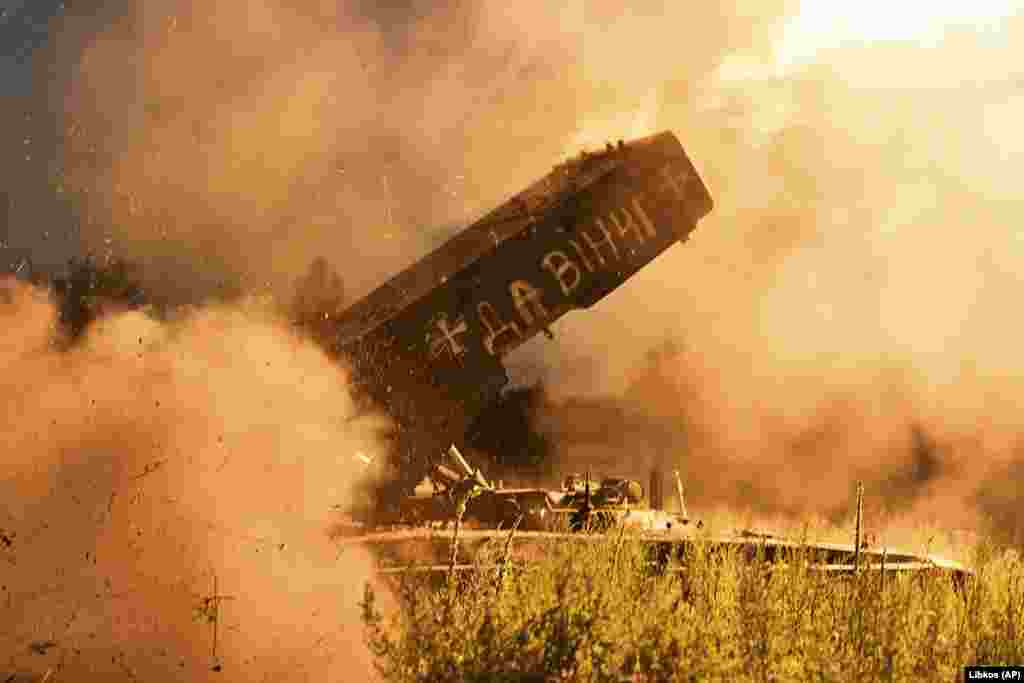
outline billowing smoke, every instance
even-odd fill
[[[1021,539],[1019,483],[1020,323],[1014,313],[1024,291],[1017,275],[1024,263],[1019,232],[1022,203],[1009,180],[1021,170],[1022,150],[1010,122],[1021,113],[1016,65],[1023,24],[1018,16],[991,32],[951,31],[931,49],[893,42],[834,49],[813,64],[780,75],[771,64],[734,61],[696,98],[666,87],[656,125],[675,128],[705,174],[718,204],[685,248],[672,250],[579,323],[569,318],[555,329],[562,351],[547,376],[564,419],[547,418],[569,465],[621,456],[623,461],[670,462],[689,472],[694,491],[704,502],[803,512],[843,508],[858,478],[890,509],[953,525],[991,519],[1003,537]],[[643,354],[666,338],[680,347],[666,358],[646,362]],[[601,424],[622,443],[610,450],[604,435],[579,433],[582,424]]]
[[[346,387],[346,371],[253,303],[243,308],[199,309],[162,323],[135,312],[105,316],[69,351],[53,350],[55,308],[43,291],[7,279],[0,288],[0,421],[4,426],[0,486],[0,671],[39,680],[49,672],[59,680],[338,680],[373,674],[362,636],[358,607],[371,560],[350,550],[340,553],[327,536],[332,514],[358,503],[365,468],[356,455],[377,456],[381,419],[356,413]]]
[[[30,116],[4,108],[4,241],[30,248],[38,261],[61,261],[72,243],[102,264],[110,257],[133,264],[150,299],[196,304],[228,291],[290,297],[293,283],[319,255],[344,278],[344,293],[354,298],[434,245],[469,217],[489,207],[583,144],[646,133],[656,122],[666,84],[683,89],[708,77],[729,52],[766,50],[782,1],[755,12],[667,9],[659,2],[624,12],[611,3],[460,3],[420,10],[410,2],[385,10],[376,3],[125,1],[78,9],[70,3],[52,22],[50,44],[36,50]],[[36,290],[4,285],[0,398],[5,435],[3,447],[0,654],[7,669],[34,679],[257,680],[348,680],[366,664],[352,610],[368,568],[364,557],[338,556],[324,535],[332,506],[353,503],[352,454],[376,452],[378,425],[355,415],[341,368],[254,306],[201,307],[163,324],[131,311],[101,316],[72,350],[57,352],[50,345],[55,310]],[[217,605],[217,656],[214,662],[211,606]]]
[[[62,168],[49,178],[80,214],[84,247],[139,262],[148,292],[187,301],[224,288],[286,290],[318,255],[344,276],[345,294],[355,297],[578,147],[669,127],[677,133],[711,188],[717,206],[686,246],[673,249],[592,310],[555,325],[556,343],[527,344],[514,359],[520,374],[543,377],[550,394],[536,421],[567,466],[604,462],[642,472],[654,462],[680,466],[696,503],[749,505],[789,513],[837,510],[858,478],[891,510],[961,524],[987,516],[1020,539],[1020,326],[1014,313],[1021,297],[1020,171],[1019,16],[990,33],[952,31],[932,47],[873,42],[830,50],[805,67],[777,72],[771,53],[796,2],[724,3],[452,3],[442,9],[377,3],[189,2],[124,2],[61,19],[45,75],[62,120]],[[225,409],[218,386],[238,398],[235,437],[268,459],[305,456],[316,437],[299,428],[320,412],[297,411],[293,431],[274,431],[289,414],[262,403],[304,389],[302,361],[285,354],[260,375],[258,342],[289,338],[230,326],[230,313],[199,313],[162,344],[191,339],[214,355],[153,353],[174,368],[142,377],[132,363],[135,316],[117,317],[77,355],[53,356],[11,336],[20,367],[42,362],[69,374],[51,390],[10,392],[19,474],[20,502],[59,507],[102,498],[112,519],[130,519],[130,494],[108,496],[162,457],[168,460],[137,483],[145,489],[185,467],[159,449],[173,442],[188,456],[202,450],[185,424]],[[201,525],[202,562],[177,571],[197,594],[206,590],[211,565],[224,592],[242,595],[244,567],[254,567],[250,585],[287,575],[255,539],[278,538],[251,505],[272,504],[217,458],[209,476],[179,474],[175,496],[202,496],[193,505],[234,530],[252,522],[255,532],[225,542]],[[139,401],[108,400],[84,425],[99,425],[69,447],[47,406],[119,387],[125,381]],[[97,558],[117,574],[132,571],[125,531]],[[52,533],[70,550],[89,533],[18,526],[13,546]],[[127,450],[124,470],[104,469],[103,454],[137,437],[147,445]],[[224,630],[226,654],[246,637],[272,638],[273,629]],[[310,428],[334,455],[352,440],[348,426],[338,435]],[[208,547],[233,549],[267,565],[215,561]],[[17,205],[8,211],[9,232],[39,228]],[[155,394],[180,384],[201,393],[177,404]],[[207,366],[238,368],[222,385],[202,377]],[[71,602],[43,613],[77,628]],[[124,363],[89,360],[116,341]],[[151,604],[178,606],[173,579]],[[275,601],[225,602],[239,616]],[[281,506],[325,495],[320,488],[308,496],[280,495]],[[122,420],[153,399],[152,418]],[[264,377],[277,377],[269,396],[251,388]],[[201,638],[193,623],[180,621],[182,638]],[[93,618],[111,633],[119,613]],[[74,575],[92,590],[101,573]],[[678,348],[645,359],[668,338]],[[118,602],[103,596],[90,604],[110,610]],[[14,508],[12,520],[45,519]],[[31,576],[51,586],[56,580],[37,568]],[[311,610],[296,625],[328,618]],[[53,377],[50,367],[16,377]],[[336,378],[326,365],[312,375]],[[304,448],[286,445],[300,432]]]
[[[1013,442],[998,440],[1013,434],[1011,422],[983,424],[974,429],[948,423],[941,412],[931,412],[919,402],[916,387],[896,368],[866,371],[858,378],[864,385],[838,384],[823,388],[818,378],[786,377],[792,401],[767,406],[754,397],[723,395],[722,373],[704,366],[699,351],[671,344],[648,356],[622,396],[550,397],[536,409],[538,429],[561,447],[562,466],[622,472],[644,478],[653,467],[681,470],[692,505],[705,510],[726,507],[794,517],[813,513],[840,517],[848,511],[855,481],[866,482],[871,512],[960,525],[977,523],[975,500],[996,470],[1013,458]],[[978,389],[965,382],[959,389],[965,394]]]
[[[83,244],[101,258],[107,251],[141,264],[149,291],[184,300],[207,296],[225,288],[285,290],[317,255],[345,274],[346,291],[354,297],[421,255],[471,217],[519,189],[582,144],[647,133],[657,122],[667,88],[682,91],[706,78],[732,51],[763,52],[786,2],[770,2],[752,13],[649,2],[627,11],[609,2],[535,3],[462,2],[436,6],[234,0],[212,4],[181,0],[135,3],[124,0],[97,14],[64,14],[53,52],[63,119],[61,192],[79,207]]]

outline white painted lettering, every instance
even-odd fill
[[[495,356],[500,352],[502,348],[496,348],[496,344],[503,336],[512,335],[518,340],[522,340],[522,333],[519,326],[515,321],[505,322],[501,321],[494,307],[489,302],[483,301],[477,305],[478,316],[481,323],[488,332],[483,341],[485,348],[490,355]]]
[[[631,202],[635,211],[641,222],[646,232],[649,237],[657,237],[657,230],[639,202],[638,198],[634,197]]]
[[[679,171],[671,164],[667,164],[661,168],[661,174],[664,180],[661,187],[667,190],[672,190],[676,199],[682,200],[686,198],[685,187],[688,181],[689,175],[687,171]]]
[[[583,263],[588,272],[594,272],[594,267],[581,247],[575,240],[569,240],[570,244]]]
[[[509,290],[516,308],[525,323],[529,326],[534,325],[534,313],[542,321],[550,315],[543,305],[542,298],[543,292],[524,280],[515,280],[509,284]]]
[[[582,274],[578,265],[563,252],[557,250],[546,254],[542,260],[542,267],[552,274],[558,282],[564,295],[569,295],[578,287],[582,280]]]
[[[645,235],[640,226],[626,206],[612,211],[608,217],[614,227],[620,238],[626,238],[631,232],[637,241],[641,243],[645,242]],[[620,212],[623,217],[622,221],[617,217],[616,212]]]
[[[580,231],[584,239],[596,255],[599,263],[603,266],[606,262],[600,250],[603,245],[609,247],[615,258],[619,258],[618,248],[613,241],[610,233],[602,220],[599,218],[594,221],[604,238],[593,238],[585,229]]]

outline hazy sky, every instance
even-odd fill
[[[777,48],[777,54],[780,64],[789,65],[812,60],[819,50],[827,48],[878,40],[910,40],[926,45],[938,42],[947,30],[954,27],[995,28],[1000,21],[1024,8],[1024,4],[1018,0],[979,0],[968,2],[957,0],[936,0],[926,3],[901,3],[888,0],[861,0],[857,2],[843,3],[826,0],[802,0],[798,14],[789,21]]]
[[[883,40],[908,41],[925,47],[935,45],[951,28],[994,28],[1005,18],[1021,10],[1023,3],[1004,0],[981,0],[966,3],[944,0],[918,5],[869,0],[853,3],[837,3],[824,0],[804,0],[774,41],[775,75],[781,75],[820,60],[822,51]],[[9,117],[13,111],[42,106],[43,98],[21,99],[42,87],[38,77],[34,84],[30,76],[32,50],[46,39],[48,20],[62,11],[65,5],[57,0],[0,0],[0,102]],[[65,239],[41,238],[41,226],[24,220],[25,214],[7,210],[13,195],[24,195],[24,184],[33,184],[28,194],[38,193],[47,201],[39,180],[47,176],[37,157],[35,171],[22,172],[23,150],[16,157],[5,151],[0,181],[0,251],[11,246],[32,254],[38,262],[61,263],[77,246],[72,233],[58,231]],[[651,112],[659,105],[654,89],[646,102],[625,102],[622,111],[614,117],[606,112],[600,114],[602,124],[596,132],[583,120],[572,142],[580,145],[604,134],[605,127],[614,127],[617,134],[643,132],[651,126]],[[748,58],[727,57],[721,73],[727,78],[732,72],[744,78],[753,69],[763,71],[768,66],[762,59],[751,64]],[[14,145],[36,143],[38,128],[10,135]],[[448,180],[438,181],[442,193],[461,181],[464,171],[456,167]],[[70,222],[67,205],[54,208],[57,222]],[[756,11],[762,3],[737,3],[737,11]],[[0,265],[8,266],[12,261],[9,254],[0,254]],[[1005,39],[1005,34],[993,32],[992,42]],[[388,22],[388,15],[379,13],[375,20]],[[422,203],[435,201],[421,197],[416,200]],[[39,215],[41,208],[28,214]],[[426,248],[422,241],[416,248]]]

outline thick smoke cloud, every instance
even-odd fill
[[[376,4],[166,1],[67,9],[53,21],[51,42],[36,52],[31,125],[6,110],[5,153],[5,240],[27,245],[38,262],[60,262],[77,239],[81,250],[135,262],[151,299],[195,303],[227,290],[288,297],[290,286],[316,256],[325,256],[355,297],[582,144],[647,133],[658,111],[663,83],[695,84],[735,50],[766,48],[782,3],[756,13],[667,10],[659,2],[628,11],[603,3],[546,4],[460,3],[447,8],[383,10]],[[336,555],[323,534],[331,505],[352,503],[352,452],[376,450],[377,426],[355,417],[342,370],[258,311],[207,307],[164,325],[136,313],[111,314],[97,322],[74,350],[57,353],[49,344],[55,309],[36,290],[4,285],[2,407],[5,425],[2,526],[4,666],[37,679],[51,672],[81,680],[135,677],[151,680],[347,679],[366,662],[351,611],[368,569],[365,558]],[[210,670],[211,627],[202,612],[214,575],[223,594],[218,647],[224,670]]]
[[[358,604],[371,567],[369,558],[347,551],[341,555],[327,536],[332,510],[357,504],[362,466],[353,459],[358,452],[377,456],[380,420],[356,413],[347,391],[345,370],[258,309],[202,309],[162,324],[137,313],[117,314],[100,320],[76,349],[60,353],[51,346],[55,309],[42,291],[6,280],[0,289],[0,368],[0,419],[6,428],[0,451],[0,534],[0,670],[38,680],[48,672],[66,680],[335,680],[339,672],[373,674],[362,638]],[[213,657],[211,596],[215,579],[218,592],[231,597],[219,603],[216,661]]]
[[[716,209],[685,247],[671,251],[592,312],[556,326],[559,352],[534,347],[529,353],[556,358],[545,367],[553,402],[539,422],[562,444],[566,467],[591,462],[637,462],[637,473],[656,461],[688,470],[696,497],[705,505],[727,504],[797,514],[847,510],[854,480],[864,479],[876,504],[917,520],[962,525],[992,520],[1001,538],[1019,541],[1022,527],[1017,483],[1020,431],[1016,408],[1021,398],[1020,324],[1014,312],[1023,292],[1017,275],[1024,263],[1018,227],[1022,206],[1010,181],[1022,167],[1019,137],[1008,122],[1020,115],[1017,73],[1022,22],[1017,16],[992,33],[953,31],[931,49],[898,42],[828,50],[816,63],[779,75],[770,63],[734,60],[695,98],[666,86],[655,126],[677,128],[716,196]],[[667,337],[681,347],[668,358],[647,362],[643,354]],[[580,434],[580,425],[604,422],[606,434]],[[629,434],[608,448],[607,434]]]
[[[740,504],[781,512],[833,511],[858,477],[895,512],[970,523],[980,512],[1019,534],[1020,330],[1015,316],[1024,251],[1018,238],[1021,99],[1017,90],[1022,24],[1016,17],[991,36],[959,30],[932,48],[872,43],[823,53],[816,63],[779,75],[767,64],[794,2],[728,3],[452,3],[443,9],[376,3],[190,2],[106,3],[102,13],[65,14],[38,72],[39,88],[60,118],[60,148],[39,150],[40,138],[4,137],[5,158],[31,157],[32,174],[5,167],[5,183],[30,178],[76,209],[83,248],[138,261],[152,295],[193,302],[227,287],[282,293],[316,256],[325,255],[355,297],[582,145],[670,128],[677,132],[714,194],[717,206],[687,245],[672,250],[589,313],[569,316],[555,328],[558,342],[526,345],[513,360],[520,377],[544,377],[550,399],[538,408],[537,428],[551,435],[566,466],[601,463],[642,472],[652,463],[679,464],[697,504]],[[283,678],[350,650],[318,645],[320,636],[350,616],[320,605],[352,604],[323,598],[361,582],[339,571],[320,540],[323,510],[345,496],[339,453],[373,445],[351,424],[340,371],[286,334],[227,311],[208,310],[167,328],[130,315],[111,318],[72,355],[51,354],[41,342],[52,311],[17,289],[5,314],[3,407],[15,426],[7,453],[18,494],[3,514],[5,572],[30,588],[3,596],[15,666],[43,673],[44,656],[130,667],[186,665],[190,679],[203,676],[209,635],[190,616],[216,570],[220,589],[237,597],[225,604],[224,671]],[[8,190],[7,233],[65,232]],[[29,657],[28,644],[49,640],[60,646]],[[668,337],[682,348],[644,359]],[[162,615],[158,622],[131,621],[128,615]]]
[[[774,20],[781,16],[786,3],[765,3],[756,13],[685,8],[652,1],[625,10],[616,3],[508,3],[466,2],[427,7],[408,4],[231,1],[214,3],[162,0],[153,4],[114,3],[101,15],[66,16],[53,53],[64,83],[59,102],[64,112],[64,188],[81,210],[83,243],[98,255],[110,250],[142,264],[150,290],[187,299],[208,295],[227,283],[279,291],[288,287],[316,256],[325,255],[346,277],[346,288],[354,297],[416,258],[466,220],[504,198],[582,144],[649,132],[667,84],[683,88],[707,77],[729,52],[767,50]]]

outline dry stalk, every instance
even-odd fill
[[[863,497],[864,489],[862,481],[857,483],[857,492],[854,549],[854,567],[855,573],[859,573],[860,563],[861,534],[863,507]]]
[[[457,561],[459,536],[461,528],[464,510],[464,506],[460,505],[456,515],[455,523],[451,545],[448,581],[450,591],[454,585],[455,569]]]
[[[520,513],[512,526],[506,539],[502,557],[498,570],[497,581],[497,590],[500,591],[504,584],[504,580],[511,550],[512,540],[523,518],[523,514]]]
[[[612,569],[613,577],[616,571],[623,544],[623,540],[625,529],[625,523],[620,523],[618,536],[617,537],[615,548],[613,556]]]
[[[674,476],[676,484],[676,489],[678,501],[680,508],[680,513],[683,519],[689,519],[687,509],[685,503],[684,492],[680,474],[678,470],[674,470]]]
[[[455,501],[456,507],[455,525],[452,537],[448,576],[449,607],[454,596],[455,578],[455,571],[457,563],[459,538],[464,516],[467,510],[469,500],[474,497],[477,491],[476,483],[467,480],[457,490]]]
[[[885,570],[887,555],[887,548],[883,548],[881,557],[880,578],[881,593],[880,598],[880,603],[884,609],[884,602],[885,579]]]

